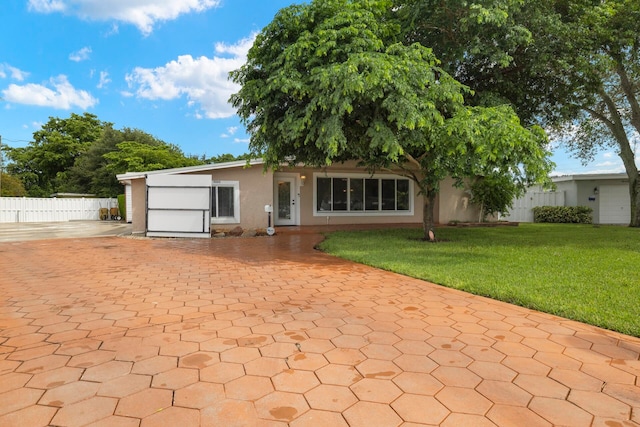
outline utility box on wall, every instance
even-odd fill
[[[147,200],[146,223],[146,235],[150,237],[189,237],[210,238],[211,210],[211,175],[151,175],[146,177]]]

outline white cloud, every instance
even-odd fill
[[[73,52],[69,55],[69,59],[76,62],[80,62],[89,59],[90,55],[92,51],[91,47],[84,47],[79,50],[75,52]]]
[[[2,91],[2,95],[5,101],[12,103],[50,107],[67,110],[76,107],[86,109],[97,104],[98,100],[85,91],[75,89],[69,82],[64,74],[49,80],[49,85],[30,84],[22,85],[11,84],[8,88]]]
[[[237,126],[232,126],[234,127],[229,127],[226,132],[220,135],[221,138],[228,138],[233,135],[237,132],[238,128]]]
[[[20,70],[5,63],[6,64],[0,64],[0,78],[7,78],[8,75],[13,79],[19,81],[23,81],[27,76],[28,78],[29,73]]]
[[[621,162],[608,161],[604,161],[604,162],[597,163],[593,166],[602,168],[619,167],[621,164]]]
[[[62,12],[66,10],[66,6],[64,0],[29,0],[28,5],[28,10],[33,11],[44,13]]]
[[[250,139],[245,139],[235,138],[234,141],[234,143],[241,144],[248,144],[250,141]]]
[[[101,89],[105,87],[112,81],[109,77],[109,73],[105,71],[101,71],[100,74],[100,80],[97,86],[98,89]]]
[[[130,87],[135,92],[137,97],[152,100],[171,100],[186,96],[188,105],[202,110],[204,116],[211,119],[227,118],[233,116],[236,112],[228,102],[229,97],[239,90],[239,86],[228,79],[228,73],[242,66],[246,60],[246,54],[253,42],[253,38],[246,38],[232,46],[221,45],[221,49],[216,50],[220,53],[233,53],[232,57],[227,58],[216,56],[212,58],[204,57],[194,58],[190,55],[183,55],[165,65],[153,69],[138,67],[125,77]]]
[[[116,1],[94,0],[29,0],[28,6],[29,10],[42,13],[62,12],[78,16],[84,19],[104,21],[116,21],[135,25],[143,34],[147,35],[151,33],[156,23],[175,19],[180,15],[193,12],[201,12],[216,7],[220,4],[220,0],[124,0]]]

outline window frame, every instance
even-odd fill
[[[211,197],[212,197],[210,205],[211,211],[211,224],[240,224],[240,200],[239,181],[212,180],[211,187]],[[217,187],[229,187],[233,188],[234,211],[233,216],[217,217],[217,210],[215,213],[213,207],[214,196],[216,203],[216,208],[218,208]]]
[[[391,174],[378,174],[372,175],[364,173],[347,173],[335,172],[331,173],[319,172],[313,172],[313,216],[356,216],[361,217],[372,216],[414,216],[414,184],[411,179],[399,175]],[[318,178],[330,178],[347,179],[347,197],[346,204],[347,210],[327,210],[318,210]],[[395,190],[396,205],[394,210],[382,210],[382,180],[395,180]],[[362,179],[363,187],[363,206],[361,210],[351,210],[351,199],[350,192],[352,179]],[[368,180],[378,180],[378,197],[376,210],[366,209],[365,205],[367,196],[364,188]],[[408,181],[409,205],[407,210],[397,210],[397,196],[398,180],[403,180]]]

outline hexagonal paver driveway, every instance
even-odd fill
[[[0,426],[5,426],[301,426],[466,426],[630,426],[640,424],[640,340],[575,322],[448,289],[425,282],[336,259],[313,250],[321,235],[288,231],[272,237],[203,240],[108,238],[52,240],[0,244]]]

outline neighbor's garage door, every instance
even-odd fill
[[[599,205],[599,224],[630,224],[630,197],[628,191],[628,185],[601,185],[599,191],[600,204]]]
[[[153,237],[197,237],[206,238],[210,237],[210,231],[211,215],[210,211],[211,201],[211,175],[151,175],[146,178],[147,190],[147,226],[146,235]]]

